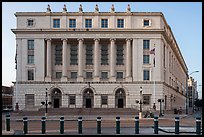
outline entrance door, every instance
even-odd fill
[[[91,108],[91,99],[90,98],[86,98],[86,108]]]
[[[118,99],[118,108],[123,108],[123,99]]]
[[[54,99],[54,108],[59,108],[59,99]]]

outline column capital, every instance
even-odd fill
[[[131,38],[126,38],[126,41],[131,41],[133,39]]]
[[[110,41],[116,41],[116,39],[114,38],[110,38]]]
[[[53,40],[50,38],[45,38],[45,40],[49,41]]]
[[[100,41],[100,39],[99,38],[95,38],[92,40],[96,41]]]
[[[67,38],[63,38],[60,40],[62,40],[65,41],[63,40],[68,41],[68,39]]]
[[[80,41],[84,41],[84,39],[82,38],[80,38],[76,40]]]

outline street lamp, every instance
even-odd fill
[[[186,114],[188,114],[188,80],[189,76],[193,74],[194,73],[200,72],[198,70],[196,71],[194,71],[189,74],[188,74],[187,78],[186,87]]]
[[[45,103],[44,101],[40,103],[43,105],[45,105],[46,109],[45,116],[47,116],[47,111],[48,113],[47,106],[52,104],[50,103],[52,102],[48,102],[48,96],[47,89],[46,87],[46,92]]]
[[[158,99],[158,102],[160,102],[160,112],[159,116],[163,116],[161,107],[163,107],[161,105],[163,101],[164,103],[164,99]]]
[[[140,104],[139,117],[140,118],[142,118],[142,87],[140,87],[140,101],[136,100],[137,101],[135,102]]]

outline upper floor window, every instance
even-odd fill
[[[151,20],[149,19],[144,19],[143,21],[143,25],[144,27],[147,26],[151,26]]]
[[[93,63],[93,46],[91,45],[86,45],[86,65],[92,65]]]
[[[117,45],[116,52],[116,65],[124,65],[123,60],[124,60],[123,56],[123,52],[124,48],[123,50],[123,45]]]
[[[71,79],[76,79],[77,77],[77,72],[71,72]]]
[[[143,64],[149,64],[149,55],[143,55]]]
[[[60,28],[60,19],[53,19],[53,28]]]
[[[27,26],[30,27],[34,26],[34,20],[32,19],[27,19]]]
[[[117,72],[117,77],[115,78],[119,79],[123,79],[123,72]]]
[[[101,65],[108,65],[108,45],[102,45],[101,48]]]
[[[92,19],[85,19],[85,28],[92,28]]]
[[[28,52],[27,57],[27,63],[30,64],[34,64],[34,40],[28,40],[27,43],[28,50],[26,51]]]
[[[34,70],[32,69],[33,70],[28,70],[28,80],[34,80]]]
[[[69,19],[69,28],[76,28],[76,19]]]
[[[62,65],[62,46],[60,45],[56,45],[55,48],[55,65]]]
[[[78,54],[78,47],[75,45],[71,45],[70,50],[70,65],[78,65],[77,60],[78,62],[78,56],[77,58]]]
[[[92,79],[92,72],[86,72],[86,78],[88,79]]]
[[[117,19],[117,28],[124,28],[124,19]]]
[[[62,72],[56,72],[56,79],[60,79],[62,76]]]
[[[108,79],[108,72],[101,72],[101,79]]]
[[[145,50],[149,50],[150,44],[150,40],[143,40],[143,49]]]
[[[101,19],[101,28],[108,28],[108,19]]]
[[[143,80],[150,80],[149,70],[143,70]]]

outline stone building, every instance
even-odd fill
[[[169,110],[180,107],[185,108],[187,79],[187,67],[178,46],[175,38],[164,16],[161,12],[132,12],[129,4],[125,12],[116,12],[113,4],[109,12],[100,12],[98,4],[93,12],[84,12],[81,4],[78,12],[72,12],[67,10],[65,4],[61,12],[52,12],[49,4],[46,12],[16,12],[15,15],[17,19],[17,27],[11,31],[16,35],[17,61],[17,76],[15,84],[14,100],[14,104],[18,101],[19,109],[36,108],[41,108],[41,102],[45,101],[46,91],[48,94],[47,100],[52,103],[49,107],[54,108],[125,108],[139,108],[139,104],[136,104],[137,100],[143,100],[142,106],[143,110],[152,110],[154,102],[156,106],[156,110],[159,110],[159,105],[158,99],[164,99],[162,105],[164,110]]]

